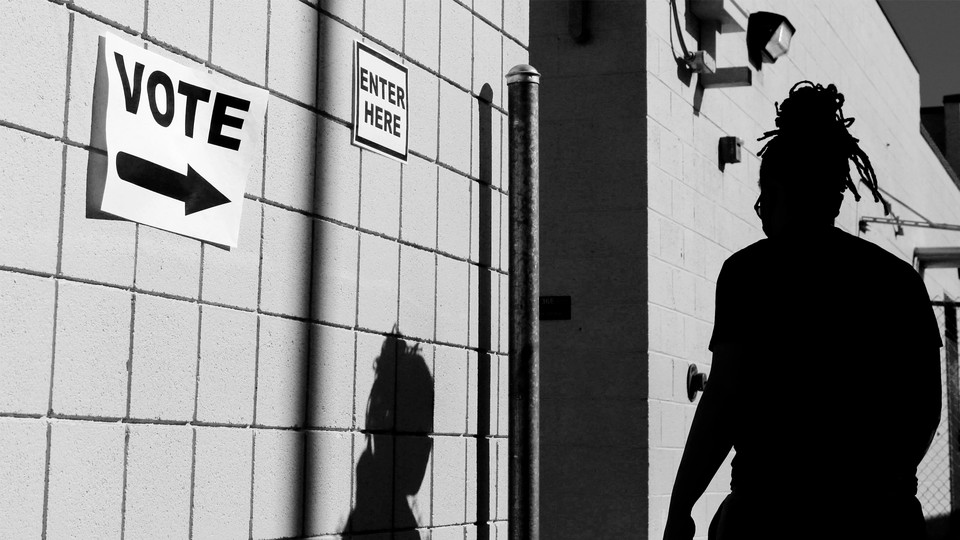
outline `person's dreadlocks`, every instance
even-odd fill
[[[819,148],[835,154],[837,158],[853,162],[863,183],[867,185],[874,197],[875,202],[880,202],[883,206],[885,215],[889,213],[889,205],[880,193],[876,175],[868,157],[858,144],[859,140],[849,133],[848,128],[854,123],[854,118],[845,118],[842,109],[844,97],[833,84],[825,86],[807,81],[801,81],[793,86],[782,104],[774,104],[777,112],[776,123],[777,129],[766,132],[758,140],[770,139],[757,154],[759,158],[769,152],[775,155],[785,155],[790,148],[818,141],[823,143]],[[850,188],[857,202],[861,198],[851,177],[849,167],[845,166],[844,174],[839,184],[834,187],[841,192]],[[828,185],[812,187],[832,188]]]

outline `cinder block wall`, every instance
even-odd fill
[[[435,539],[506,537],[506,106],[503,73],[527,59],[527,3],[519,0],[319,0],[0,0],[0,144],[0,355],[0,538],[195,538],[388,537],[392,533]],[[229,251],[132,222],[85,218],[87,164],[106,159],[103,150],[89,146],[98,36],[106,31],[187,65],[209,69],[270,91],[263,138],[246,186],[239,247]],[[398,55],[410,70],[410,160],[404,165],[350,145],[352,43],[356,38]]]
[[[774,102],[782,102],[792,85],[802,80],[836,85],[846,98],[844,115],[856,118],[851,130],[869,156],[895,213],[902,218],[960,224],[960,192],[920,133],[918,74],[876,2],[869,0],[844,2],[737,0],[747,12],[771,11],[785,15],[797,29],[788,55],[754,73],[752,87],[697,90],[697,75],[680,76],[674,57],[681,54],[667,2],[647,2],[646,35],[649,223],[650,358],[649,371],[650,511],[649,538],[660,538],[676,470],[695,407],[686,397],[685,374],[690,363],[709,373],[710,357],[706,348],[712,330],[716,279],[723,259],[764,236],[752,207],[758,194],[758,136],[774,127]],[[910,261],[915,247],[956,245],[956,237],[949,232],[906,228],[903,236],[895,237],[891,226],[873,225],[861,236]],[[724,467],[694,511],[699,537],[705,538],[707,525],[729,488],[729,466]],[[860,216],[883,216],[883,211],[863,186],[859,205],[848,193],[836,225],[856,235]],[[748,65],[745,33],[728,33],[717,36],[717,67]],[[742,162],[718,170],[717,140],[726,134],[744,139]],[[955,297],[958,287],[954,272],[927,272],[926,281],[931,298]],[[698,45],[699,22],[678,2],[684,39],[691,50]],[[924,214],[921,218],[902,203]]]

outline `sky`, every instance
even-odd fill
[[[880,4],[904,45],[920,75],[921,106],[940,106],[944,95],[960,94],[960,0],[878,0]]]

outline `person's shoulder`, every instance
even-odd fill
[[[871,241],[838,230],[844,244],[843,248],[860,264],[870,266],[872,271],[884,271],[905,276],[918,277],[917,272],[911,264]]]
[[[723,267],[733,269],[750,266],[756,263],[756,261],[761,260],[769,256],[769,252],[771,248],[771,243],[769,239],[765,238],[753,243],[735,252],[727,258]]]

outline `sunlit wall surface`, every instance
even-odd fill
[[[0,5],[0,143],[0,384],[0,538],[388,538],[493,538],[506,532],[506,126],[504,72],[527,60],[528,6],[521,0],[310,1],[306,0],[1,0]],[[270,90],[264,130],[246,186],[238,248],[228,250],[131,222],[85,218],[87,165],[103,164],[104,152],[89,143],[99,35],[106,32],[180,62]],[[406,165],[350,145],[352,50],[356,38],[397,57],[409,68],[410,156]]]

